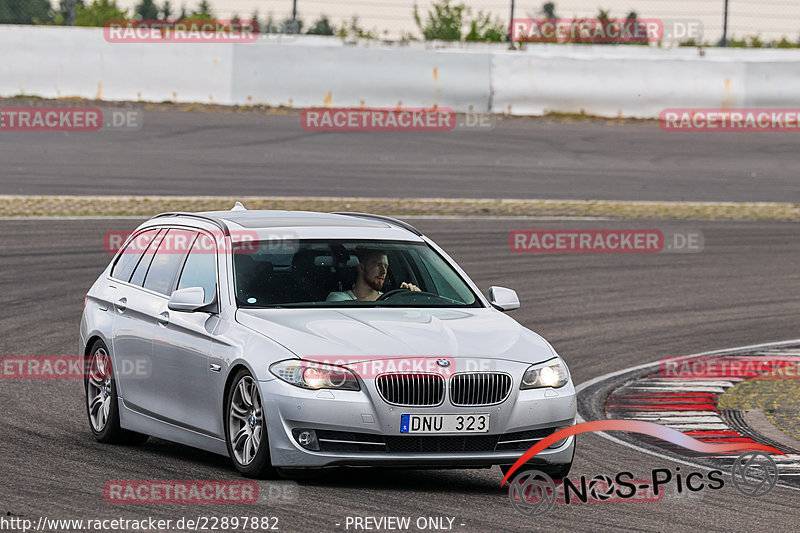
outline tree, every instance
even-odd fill
[[[52,15],[49,23],[53,25],[68,25],[70,18],[71,4],[70,0],[60,0],[58,7],[51,11]],[[83,0],[75,0],[75,8],[76,12],[84,7],[84,3]],[[3,0],[0,0],[1,4]]]
[[[171,20],[172,14],[172,8],[170,3],[169,0],[165,0],[165,1],[162,8],[161,9],[161,16],[162,20]]]
[[[506,40],[507,34],[507,29],[501,21],[496,19],[492,20],[490,14],[479,11],[476,18],[470,21],[469,26],[470,29],[464,40],[466,41],[495,42],[502,42]]]
[[[413,15],[416,23],[423,36],[427,40],[438,40],[461,41],[465,25],[467,30],[463,40],[467,41],[504,42],[507,37],[507,26],[489,13],[478,11],[476,18],[471,18],[472,12],[464,3],[451,4],[449,0],[437,0],[432,6],[432,10],[428,12],[424,24],[420,15],[418,7],[415,3]]]
[[[616,23],[610,16],[610,10],[605,10],[599,7],[596,18],[602,29],[602,36],[595,37],[595,35],[590,36],[587,42],[594,44],[613,44],[613,40],[608,37],[610,28]]]
[[[269,12],[266,20],[264,25],[260,29],[261,33],[273,34],[274,33],[281,33],[281,28],[275,21],[272,12]]]
[[[555,13],[555,3],[551,2],[545,2],[542,7],[542,13],[546,19],[556,19],[557,17]]]
[[[259,16],[258,9],[255,9],[250,17],[250,23],[255,25],[256,30],[260,32],[262,31]]]
[[[0,0],[0,23],[5,24],[35,24],[48,22],[52,20],[53,14],[51,10],[51,6],[48,0]]]
[[[444,40],[457,41],[461,40],[462,28],[464,21],[464,14],[467,9],[464,4],[451,5],[449,0],[440,0],[432,5],[433,10],[427,12],[427,21],[423,24],[419,13],[418,6],[414,4],[414,18],[417,25],[426,40]]]
[[[201,1],[197,9],[193,12],[190,18],[201,19],[212,19],[214,18],[210,4],[208,0],[201,0]]]
[[[75,26],[93,26],[102,27],[107,21],[114,20],[128,20],[128,15],[127,10],[120,9],[114,0],[95,0],[87,6],[76,7]]]
[[[334,30],[330,23],[326,15],[322,15],[317,21],[313,23],[311,27],[307,32],[307,34],[312,35],[334,35]]]
[[[159,15],[159,8],[155,5],[154,0],[140,0],[140,3],[134,8],[134,12],[137,17],[142,20],[156,20]]]
[[[377,39],[377,35],[372,31],[366,30],[360,26],[357,16],[353,16],[349,25],[343,24],[340,29],[336,33],[336,35],[344,39],[349,37],[354,39],[358,38],[367,39]]]

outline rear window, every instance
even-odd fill
[[[179,270],[183,264],[188,250],[197,234],[189,230],[171,229],[164,236],[158,239],[161,241],[145,277],[144,288],[166,295],[170,294],[175,283]]]
[[[150,242],[150,244],[139,261],[130,280],[130,283],[138,286],[142,286],[146,274],[153,259],[155,253],[161,241],[161,237],[165,235],[167,230],[161,230],[157,236]]]
[[[205,297],[205,303],[210,303],[216,293],[217,276],[216,265],[215,244],[213,239],[207,235],[200,234],[193,246],[183,268],[178,284],[177,289],[182,289],[192,287],[200,287],[204,289]]]
[[[158,232],[158,228],[144,231],[136,235],[125,247],[120,254],[111,272],[111,276],[122,281],[129,281],[133,272],[143,255]]]

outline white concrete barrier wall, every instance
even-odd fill
[[[396,50],[383,48],[333,47],[304,46],[299,44],[257,43],[236,46],[234,54],[234,75],[231,100],[237,103],[255,103],[296,107],[330,106],[335,107],[396,107],[429,107],[434,104],[461,110],[487,111],[490,93],[490,55],[486,53],[463,53],[417,50]]]
[[[570,57],[545,57],[533,59],[525,56],[493,55],[494,110],[519,115],[540,115],[551,111],[609,116],[658,117],[661,110],[667,107],[735,107],[743,94],[745,65],[739,62],[712,63],[695,61],[661,61],[643,58],[619,58],[590,60]]]
[[[233,78],[233,50],[229,44],[161,44],[109,43],[104,39],[102,28],[64,28],[40,26],[0,26],[0,95],[9,96],[23,94],[54,98],[74,96],[107,100],[209,102],[230,103],[231,85]]]
[[[551,112],[582,113],[604,116],[657,117],[663,108],[731,107],[798,107],[798,100],[791,94],[800,94],[800,50],[705,50],[702,57],[696,49],[664,50],[633,46],[608,46],[578,47],[561,45],[559,50],[552,46],[533,49],[526,52],[499,52],[492,54],[493,111],[522,115],[537,115]]]
[[[489,111],[533,116],[549,112],[584,113],[605,116],[657,117],[662,109],[670,107],[797,107],[796,95],[800,93],[800,50],[736,50],[708,49],[702,57],[695,48],[665,50],[636,46],[536,45],[522,51],[508,51],[505,45],[458,45],[446,48],[433,43],[414,43],[404,47],[384,45],[375,41],[349,45],[336,38],[302,36],[290,39],[267,38],[254,43],[190,44],[107,43],[101,29],[30,26],[0,26],[0,96],[35,95],[51,98],[78,97],[112,100],[194,102],[229,104],[260,104],[295,107],[327,106],[336,107],[425,107],[436,105],[462,111]]]

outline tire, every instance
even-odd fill
[[[269,449],[269,441],[266,429],[266,420],[257,382],[246,369],[242,368],[235,373],[225,399],[224,412],[225,439],[229,456],[234,466],[244,477],[259,479],[273,479],[277,477],[276,469],[272,467]]]
[[[121,428],[120,423],[117,391],[107,347],[101,340],[97,340],[92,346],[86,360],[86,367],[88,371],[84,377],[85,404],[91,432],[97,441],[106,444],[129,445],[137,445],[142,444],[150,437],[146,435],[127,430]]]

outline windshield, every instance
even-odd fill
[[[481,303],[467,284],[439,254],[425,243],[389,241],[302,240],[277,244],[273,241],[234,245],[234,275],[237,306],[241,308],[293,307],[480,307]]]

